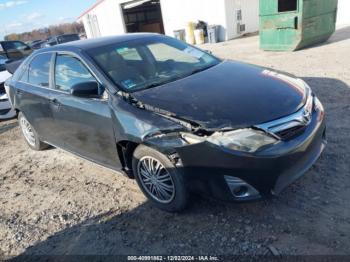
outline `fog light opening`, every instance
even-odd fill
[[[240,200],[257,199],[261,197],[260,193],[252,186],[247,183],[241,179],[236,177],[228,176],[224,176],[227,184],[233,196],[236,200]]]
[[[232,193],[233,193],[235,197],[242,197],[246,196],[248,192],[248,188],[245,186],[240,186],[236,188],[234,188]]]

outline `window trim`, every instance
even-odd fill
[[[35,54],[34,54],[30,57],[29,57],[28,61],[24,61],[24,65],[23,63],[24,68],[17,82],[29,85],[47,90],[54,91],[59,93],[71,95],[69,94],[71,93],[54,88],[55,86],[55,77],[52,71],[53,70],[55,70],[55,66],[56,56],[59,54],[64,54],[69,55],[76,58],[86,66],[89,71],[93,76],[98,84],[101,86],[103,86],[102,82],[99,79],[88,64],[78,55],[76,53],[68,51],[46,51]],[[52,56],[50,63],[50,79],[52,80],[49,80],[50,87],[45,87],[29,83],[29,74],[30,65],[34,59],[38,56],[43,54],[51,54]],[[20,80],[25,73],[27,73],[28,75],[27,82],[22,81]],[[109,91],[108,88],[104,88],[106,93],[107,92]],[[104,99],[102,94],[100,99]],[[90,99],[97,99],[95,98],[87,98]]]
[[[33,86],[42,88],[46,89],[50,89],[52,88],[48,88],[41,86],[36,85],[29,83],[29,70],[31,62],[39,55],[48,53],[52,53],[53,55],[53,52],[44,52],[33,55],[26,60],[24,61],[22,67],[23,65],[23,70],[20,75],[17,81],[18,82],[25,84],[31,85]],[[26,82],[22,81],[21,80],[22,77],[26,72],[28,75],[27,81]],[[51,68],[51,63],[50,66]]]
[[[29,85],[46,89],[52,90],[51,81],[51,70],[52,64],[53,52],[41,52],[43,53],[39,53],[32,57],[30,59],[24,66],[25,66],[25,71],[24,69],[19,79],[21,79],[26,72],[27,74],[27,82],[25,82],[18,80],[18,82],[24,83]],[[49,73],[49,87],[46,87],[34,84],[29,82],[29,74],[31,63],[32,63],[34,59],[43,54],[51,54],[50,64]]]

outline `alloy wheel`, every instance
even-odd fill
[[[151,197],[155,200],[161,203],[166,204],[172,202],[175,197],[175,188],[173,180],[170,174],[160,162],[160,161],[154,158],[150,157],[143,157],[139,162],[137,168],[137,173],[144,188]]]
[[[26,140],[31,146],[35,146],[36,142],[35,135],[31,125],[30,124],[24,116],[20,118],[20,124],[22,131],[23,134]]]

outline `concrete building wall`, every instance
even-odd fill
[[[338,14],[337,23],[337,27],[341,27],[345,26],[350,25],[350,0],[338,0]]]
[[[122,34],[126,32],[120,3],[127,2],[124,0],[105,0],[97,5],[91,10],[81,17],[81,21],[84,23],[84,27],[86,31],[88,38],[92,38],[102,36],[108,36]],[[92,17],[96,17],[97,21],[98,28],[100,32],[100,35],[93,34],[93,30],[91,22],[88,21],[94,18]]]
[[[259,0],[225,0],[226,25],[227,31],[227,39],[231,39],[236,38],[246,33],[258,32],[259,28]],[[245,25],[245,31],[238,31],[238,24]],[[238,14],[240,11],[241,15]]]
[[[238,37],[247,32],[255,32],[259,30],[259,0],[181,0],[161,0],[161,3],[166,34],[172,36],[174,30],[185,29],[187,22],[196,22],[201,19],[211,25],[219,25],[220,29],[219,40],[224,41]],[[237,32],[237,23],[245,24],[246,28],[245,32]],[[240,9],[242,13],[242,21],[237,21],[237,13]]]
[[[201,19],[211,25],[216,25],[220,26],[219,35],[220,42],[230,39],[238,37],[245,33],[258,31],[259,25],[259,17],[258,12],[259,4],[259,0],[160,0],[161,5],[165,34],[170,36],[174,36],[174,30],[185,29],[188,22],[196,22]],[[121,8],[121,4],[130,1],[126,0],[104,0],[83,15],[80,19],[84,24],[88,38],[121,34],[126,32]],[[245,32],[237,32],[237,23],[245,24]],[[238,10],[242,10],[242,21],[237,21],[237,14]],[[95,26],[91,21],[95,19]],[[96,33],[96,26],[100,30]]]
[[[173,32],[174,30],[185,29],[188,22],[197,22],[198,20],[202,20],[210,24],[215,25],[220,25],[220,40],[226,40],[226,23],[225,4],[226,0],[161,0],[161,5],[162,11],[165,30],[165,33],[170,36],[174,36]]]

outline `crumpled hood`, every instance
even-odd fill
[[[136,99],[143,103],[172,113],[178,117],[198,123],[204,128],[213,130],[214,129],[248,127],[271,121],[294,113],[303,106],[305,98],[305,86],[300,80],[259,67],[242,63],[230,61],[225,61],[207,70],[162,86],[142,91],[136,92],[133,95]]]

